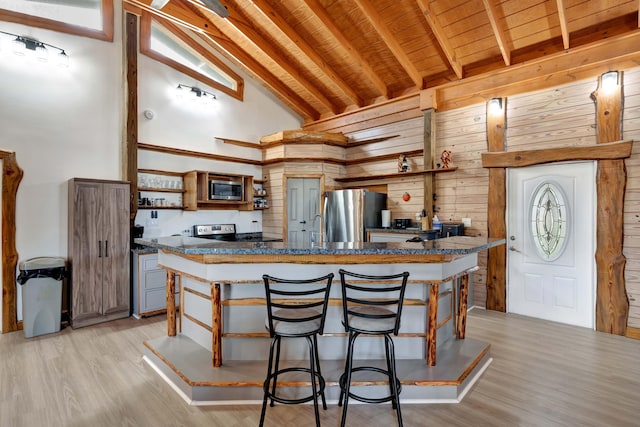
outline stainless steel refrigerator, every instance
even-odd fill
[[[373,192],[362,189],[353,189],[351,190],[343,190],[329,191],[324,193],[323,226],[325,242],[361,242],[366,241],[366,228],[381,228],[381,211],[386,209],[386,194]]]

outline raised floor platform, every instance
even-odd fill
[[[246,361],[225,360],[222,368],[212,368],[211,363],[211,353],[188,337],[179,334],[174,337],[161,337],[145,342],[146,349],[144,358],[190,405],[208,405],[261,404],[263,395],[262,386],[266,372],[266,360]],[[456,339],[446,342],[438,352],[438,364],[430,368],[424,359],[397,359],[397,371],[402,384],[401,403],[458,403],[491,363],[490,344],[470,338],[461,340]],[[337,403],[339,395],[338,379],[344,368],[344,360],[322,360],[321,367],[326,383],[326,396],[328,403]],[[279,379],[279,387],[292,395],[308,394],[309,387],[308,376],[304,375],[299,378],[293,376]],[[354,376],[352,390],[358,394],[381,395],[388,393],[387,386],[373,381],[364,381]],[[384,362],[367,360],[355,362],[369,365]],[[299,361],[294,365],[305,366],[308,361]],[[281,361],[283,365],[287,363],[295,364],[289,361]]]

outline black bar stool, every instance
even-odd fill
[[[267,401],[269,398],[272,407],[275,401],[286,404],[298,404],[313,400],[316,426],[320,427],[320,418],[317,399],[319,395],[322,399],[323,409],[327,409],[324,391],[325,387],[325,381],[321,373],[317,342],[317,335],[323,333],[330,288],[335,274],[331,273],[325,276],[310,279],[296,280],[278,278],[263,274],[266,294],[267,310],[266,327],[272,339],[269,355],[267,375],[263,388],[264,394],[261,416],[259,425],[263,426],[266,410]],[[279,368],[281,338],[305,338],[309,347],[309,367],[297,367]],[[296,399],[292,398],[285,398],[276,394],[278,376],[290,372],[306,372],[310,374],[312,393],[308,396]]]
[[[343,308],[343,323],[349,335],[345,369],[339,380],[341,391],[339,401],[339,407],[344,404],[342,415],[341,426],[345,426],[349,398],[353,398],[359,401],[367,403],[380,403],[392,401],[392,407],[396,410],[399,427],[403,425],[402,421],[399,397],[401,386],[396,374],[394,344],[390,334],[397,335],[400,327],[400,321],[407,280],[409,276],[408,272],[392,275],[373,276],[349,272],[340,268],[339,272],[341,281]],[[382,335],[385,340],[386,369],[373,366],[353,366],[353,361],[355,342],[360,334],[371,335]],[[352,372],[368,371],[386,375],[389,381],[390,395],[376,398],[361,396],[350,392]]]

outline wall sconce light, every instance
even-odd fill
[[[489,102],[489,112],[493,114],[498,114],[502,113],[502,98],[492,98]]]
[[[610,91],[616,88],[619,84],[619,75],[618,71],[610,71],[601,75],[601,79],[602,89],[605,91]]]
[[[178,84],[177,89],[178,93],[178,97],[183,97],[187,95],[192,97],[197,100],[199,100],[203,103],[207,103],[217,99],[215,94],[206,91],[197,87],[190,86],[183,84]]]
[[[53,49],[58,51],[56,55],[56,63],[60,66],[65,67],[69,67],[69,58],[64,49],[56,46],[23,36],[2,31],[0,31],[1,34],[4,34],[15,38],[12,42],[14,53],[19,56],[32,55],[40,62],[47,62],[49,58],[49,49]]]

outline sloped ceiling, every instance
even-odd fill
[[[605,68],[610,55],[637,61],[639,0],[277,0],[221,0],[230,12],[225,20],[196,0],[171,0],[160,10],[150,8],[151,0],[124,0],[127,10],[139,13],[151,13],[194,30],[261,82],[309,123],[421,92],[430,88],[449,87],[458,83],[479,79],[490,80],[506,70],[529,68],[529,74],[519,74],[518,79],[524,81],[537,72],[536,61],[577,51],[584,52],[575,59],[582,66],[592,63]],[[625,46],[608,50],[604,44],[613,40]],[[458,98],[473,98],[472,94],[457,94]],[[459,89],[471,93],[475,88]],[[462,105],[459,100],[450,105]]]

